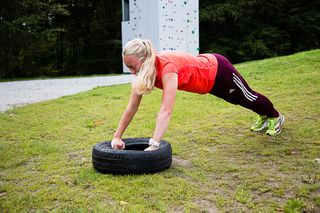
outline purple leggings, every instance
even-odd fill
[[[218,69],[214,86],[210,92],[210,94],[214,95],[223,99],[230,103],[237,105],[240,105],[255,112],[260,115],[265,115],[269,117],[278,117],[279,115],[278,111],[274,107],[272,103],[268,98],[263,95],[252,90],[244,79],[238,71],[234,67],[230,62],[230,61],[223,56],[218,54],[214,54],[217,59],[218,63]]]

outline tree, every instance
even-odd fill
[[[296,0],[273,0],[269,1],[255,0],[241,0],[237,1],[233,0],[219,1],[212,3],[207,0],[202,0],[200,4],[200,47],[203,52],[219,52],[231,58],[233,62],[237,62],[288,54],[299,51],[314,48],[319,48],[319,14],[316,10],[320,7],[318,1],[310,1],[304,2]]]
[[[0,78],[9,78],[39,76],[52,76],[115,73],[122,71],[121,48],[121,1],[100,0],[3,0],[0,9]],[[233,63],[282,55],[315,48],[319,48],[320,28],[320,14],[318,10],[320,2],[316,0],[272,0],[268,1],[258,0],[200,0],[200,52],[215,52],[226,55]]]

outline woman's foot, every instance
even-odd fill
[[[281,128],[285,120],[284,116],[280,114],[278,117],[273,118],[269,118],[268,121],[269,121],[268,126],[268,131],[267,129],[266,134],[271,135],[269,136],[274,136],[280,134],[281,132]]]
[[[255,124],[251,127],[251,131],[257,132],[260,131],[265,130],[263,129],[267,128],[268,124],[268,117],[264,115],[259,115],[257,120]]]

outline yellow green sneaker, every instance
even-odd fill
[[[257,132],[262,130],[265,129],[268,125],[268,117],[264,115],[259,115],[257,120],[255,124],[251,127],[251,131]]]
[[[268,131],[267,129],[266,134],[271,135],[269,136],[274,136],[280,134],[281,132],[281,127],[283,124],[285,120],[284,116],[280,114],[279,117],[271,118],[268,119],[269,123],[268,124]]]

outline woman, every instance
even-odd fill
[[[167,129],[173,110],[177,90],[182,90],[202,94],[210,93],[225,100],[230,103],[242,106],[255,112],[259,115],[257,121],[251,128],[252,131],[261,131],[267,128],[266,134],[274,136],[280,133],[284,118],[273,106],[270,100],[261,94],[252,90],[240,74],[225,57],[218,54],[201,54],[196,57],[186,53],[177,51],[165,51],[156,53],[151,42],[148,40],[135,39],[128,42],[125,46],[123,52],[123,60],[125,64],[136,77],[132,85],[131,97],[126,109],[121,118],[116,132],[112,141],[112,148],[117,149],[125,149],[125,144],[121,139],[122,135],[137,111],[141,101],[142,95],[149,94],[154,87],[163,89],[162,103],[156,119],[156,126],[153,136],[149,142],[149,146],[145,151],[156,150],[159,146],[159,142],[165,133]]]

